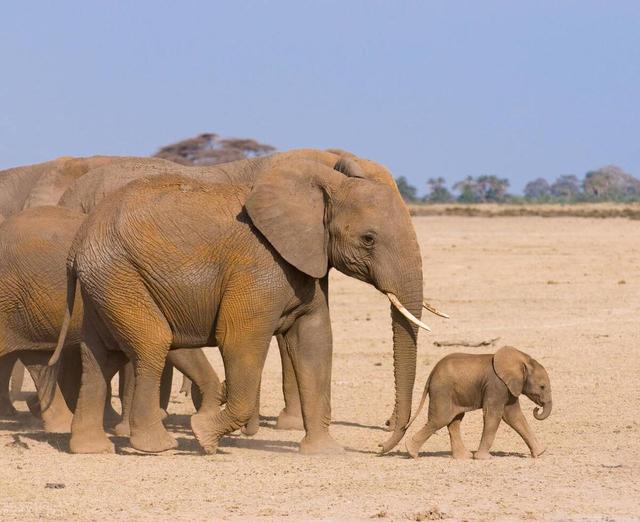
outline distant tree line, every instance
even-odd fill
[[[543,178],[538,178],[528,183],[524,190],[524,196],[515,196],[508,193],[509,183],[508,179],[492,175],[469,176],[463,180],[454,183],[450,191],[443,177],[431,178],[427,181],[427,194],[422,197],[418,196],[418,190],[403,175],[396,179],[399,190],[406,202],[447,203],[456,201],[463,203],[498,203],[523,201],[538,202],[556,202],[567,203],[587,201],[640,201],[640,181],[617,166],[610,165],[586,173],[582,182],[576,175],[561,175],[552,183]],[[205,133],[160,148],[155,156],[188,165],[210,165],[270,154],[276,150],[273,146],[261,143],[251,138],[223,138],[214,133]]]
[[[396,179],[399,190],[406,202],[443,203],[455,202],[466,203],[494,203],[517,202],[565,203],[607,201],[627,202],[640,201],[640,181],[617,166],[609,165],[586,173],[583,181],[574,175],[561,175],[552,183],[543,178],[537,178],[526,185],[523,196],[516,196],[508,193],[509,183],[508,179],[492,175],[469,176],[463,180],[454,183],[450,191],[442,177],[430,178],[427,182],[427,193],[423,198],[417,195],[418,190],[402,176]]]

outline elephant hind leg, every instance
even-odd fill
[[[70,441],[70,448],[72,453],[112,453],[115,449],[104,431],[104,411],[108,394],[107,389],[110,384],[110,373],[109,355],[104,337],[104,327],[89,300],[84,298],[84,313],[82,335],[84,340],[81,344],[82,373],[81,384],[72,425],[72,433]]]
[[[464,417],[464,413],[460,413],[454,417],[454,419],[449,423],[448,428],[450,439],[452,453],[453,459],[469,459],[473,457],[473,453],[465,447],[461,434],[461,422]]]
[[[455,419],[457,412],[453,411],[451,405],[448,394],[440,397],[430,391],[429,404],[428,421],[422,429],[415,433],[406,441],[405,445],[410,457],[417,458],[419,453],[420,447],[435,433],[440,429],[448,425]]]
[[[13,401],[17,400],[21,393],[23,388],[24,380],[25,368],[22,362],[18,359],[14,365],[13,370],[11,375],[10,388],[10,396]]]
[[[276,335],[281,358],[282,368],[282,384],[285,406],[278,416],[275,429],[282,430],[304,430],[304,425],[302,415],[302,411],[299,391],[292,359],[283,336]]]
[[[160,407],[160,389],[167,355],[171,341],[171,331],[166,323],[155,317],[144,339],[137,339],[129,344],[129,350],[135,354],[133,361],[135,373],[135,381],[130,419],[130,428],[131,432],[130,441],[132,446],[141,451],[155,453],[177,448],[177,441],[167,431],[162,422],[165,416],[164,412]]]
[[[43,423],[44,431],[50,433],[69,433],[73,415],[66,402],[58,382],[53,383],[48,381],[47,370],[48,361],[51,355],[49,352],[35,351],[25,351],[20,354],[21,360],[29,372],[34,382],[37,391],[39,408],[33,405],[34,409],[38,409]],[[52,393],[50,393],[50,387],[54,387]]]
[[[12,404],[12,400],[10,392],[10,385],[12,372],[17,358],[15,353],[0,357],[0,417],[12,417],[16,415],[16,411]]]
[[[114,426],[114,432],[119,436],[129,437],[131,433],[130,430],[130,418],[135,382],[135,373],[133,363],[129,360],[120,371],[119,378],[119,396],[121,404],[121,421]]]

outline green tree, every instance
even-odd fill
[[[445,184],[445,179],[441,177],[436,178],[431,178],[427,181],[428,193],[424,199],[426,202],[437,203],[446,203],[453,200],[453,196],[447,188]]]
[[[415,202],[417,199],[417,188],[411,185],[404,176],[401,176],[395,180],[400,193],[405,202]]]
[[[601,200],[626,201],[640,199],[640,181],[622,170],[621,168],[614,165],[609,165],[587,173],[583,182],[583,189],[585,196],[591,199]]]
[[[563,201],[577,201],[581,195],[581,187],[578,178],[574,175],[562,175],[551,185],[550,190],[553,196]]]
[[[507,190],[509,186],[509,181],[505,178],[500,178],[494,175],[482,175],[476,179],[470,176],[454,185],[454,190],[459,192],[458,201],[464,203],[502,202],[506,200],[508,196]]]
[[[551,189],[550,185],[546,179],[542,178],[538,178],[535,180],[530,182],[525,186],[524,193],[525,198],[535,201],[540,200],[548,199],[551,194]]]

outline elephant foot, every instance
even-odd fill
[[[7,397],[2,397],[0,400],[0,417],[13,417],[17,414],[17,410],[13,406],[10,399]]]
[[[472,459],[474,454],[470,451],[465,449],[465,450],[452,451],[452,458],[462,460],[468,459]]]
[[[405,447],[408,453],[412,458],[416,459],[419,455],[419,450],[422,445],[423,444],[416,441],[412,438],[408,438],[405,442]]]
[[[219,441],[219,437],[213,434],[213,417],[199,413],[191,416],[191,428],[198,442],[201,446],[206,454],[215,454],[217,451]]]
[[[104,432],[79,433],[72,433],[70,441],[70,452],[76,454],[94,454],[115,453],[115,448]]]
[[[252,436],[256,434],[259,430],[260,425],[259,424],[259,415],[253,415],[247,424],[241,428],[241,432],[246,436]]]
[[[487,451],[483,451],[479,450],[474,453],[473,458],[476,460],[487,460],[491,459],[491,454]]]
[[[127,420],[123,420],[114,426],[113,430],[116,435],[122,437],[130,437],[130,427],[128,419]]]
[[[537,458],[544,454],[546,450],[546,447],[540,447],[533,450],[532,449],[531,454],[532,458]]]
[[[344,453],[344,448],[334,440],[332,436],[328,433],[321,436],[310,437],[309,435],[305,436],[300,443],[300,447],[299,450],[301,454],[310,455],[336,455]]]
[[[304,431],[304,425],[302,417],[297,415],[292,415],[285,411],[287,409],[283,409],[278,416],[277,421],[275,427],[276,430],[293,430]]]
[[[161,422],[160,422],[142,429],[131,429],[130,443],[133,448],[140,451],[148,453],[158,453],[178,448],[178,443],[176,439],[170,435],[164,427]]]

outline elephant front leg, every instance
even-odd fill
[[[302,411],[299,391],[292,360],[285,340],[282,335],[277,335],[276,337],[280,353],[282,365],[282,383],[285,406],[278,416],[275,428],[279,430],[304,430],[304,425],[302,417]],[[296,346],[291,348],[296,351]]]
[[[331,384],[332,338],[328,307],[324,301],[311,312],[297,319],[284,337],[291,355],[299,390],[303,417],[306,434],[300,444],[300,452],[306,454],[334,454],[344,452],[343,448],[333,439],[329,432],[331,420]]]
[[[219,378],[202,349],[186,348],[169,350],[168,359],[184,376],[185,380],[197,387],[197,393],[193,393],[192,397],[199,414],[212,416],[218,413],[223,400],[222,393],[222,385]]]
[[[480,444],[478,449],[474,455],[474,459],[483,460],[491,458],[489,451],[495,439],[496,433],[500,423],[503,412],[503,406],[491,405],[485,404],[483,408],[483,430]]]
[[[536,458],[544,453],[545,449],[538,441],[531,429],[521,409],[518,398],[512,403],[507,405],[504,410],[503,417],[506,423],[518,433],[529,447],[532,457]]]
[[[262,371],[268,349],[271,336],[271,332],[252,332],[247,329],[236,328],[230,331],[221,350],[225,369],[225,375],[226,403],[225,408],[214,415],[206,414],[201,410],[195,415],[191,417],[191,426],[198,441],[207,454],[215,454],[221,437],[234,431],[248,424],[256,410]],[[247,319],[246,324],[251,323]]]

